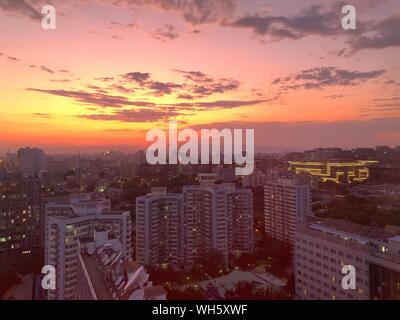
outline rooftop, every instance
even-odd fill
[[[284,282],[270,274],[262,273],[258,273],[247,271],[236,270],[224,276],[209,280],[200,282],[199,285],[201,287],[210,294],[216,298],[220,297],[224,297],[225,291],[234,287],[237,283],[242,281],[254,283],[258,286],[270,289],[282,288],[285,284]]]
[[[96,230],[91,244],[90,238],[80,241],[79,250],[79,255],[82,259],[82,268],[87,271],[85,278],[91,290],[91,296],[100,300],[131,300],[154,299],[165,299],[166,293],[162,287],[158,287],[152,288],[152,283],[149,279],[149,276],[144,267],[139,264],[135,261],[130,260],[120,249],[121,243],[110,238],[109,233],[107,239],[104,238],[104,231]]]
[[[396,235],[384,229],[370,226],[362,225],[342,220],[337,220],[328,218],[321,221],[316,224],[329,228],[348,233],[362,237],[376,240],[381,241],[388,241],[386,240]]]
[[[144,289],[144,294],[147,299],[151,300],[152,298],[164,295],[168,294],[167,293],[167,291],[161,286],[152,286],[154,287],[149,287]]]
[[[98,300],[113,300],[112,295],[111,295],[106,283],[104,280],[103,276],[100,272],[92,256],[91,256],[87,254],[82,254],[82,258],[89,275],[92,284],[96,294]]]

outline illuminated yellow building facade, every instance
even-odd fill
[[[369,171],[368,166],[378,163],[378,161],[366,160],[342,161],[344,160],[328,160],[324,161],[289,161],[289,171],[295,172],[296,174],[300,174],[304,173],[309,174],[313,177],[319,177],[319,181],[326,182],[330,181],[338,183],[349,183],[366,181],[369,177]]]

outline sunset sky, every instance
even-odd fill
[[[205,128],[255,128],[257,150],[278,151],[334,146],[347,148],[381,145],[400,146],[400,0],[355,0],[345,2],[357,8],[357,30],[343,30],[341,26],[341,8],[345,4],[339,1],[246,0],[30,0],[0,0],[0,152],[13,151],[22,146],[39,146],[50,152],[114,149],[126,151],[145,146],[145,134],[148,129],[168,126],[168,120],[177,120],[180,127]],[[57,30],[44,30],[41,26],[41,7],[47,4],[53,4],[57,11]]]

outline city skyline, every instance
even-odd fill
[[[37,146],[22,146],[16,146],[16,149],[8,149],[4,152],[0,152],[0,157],[8,157],[6,155],[17,156],[19,150],[24,149],[38,149],[44,152],[46,157],[73,157],[98,156],[114,154],[119,154],[128,156],[140,153],[146,154],[146,149],[137,148],[130,146],[111,146],[110,149],[105,147],[93,146],[86,148],[81,148],[79,149],[75,148],[57,151],[53,151],[53,149],[43,149]],[[399,145],[393,146],[384,146],[380,146],[362,147],[360,146],[352,148],[325,147],[321,147],[306,149],[296,149],[280,147],[273,148],[257,149],[257,145],[255,151],[255,156],[263,156],[267,155],[276,156],[282,156],[289,155],[292,153],[304,153],[320,150],[337,150],[345,152],[367,151],[374,152],[380,148],[384,148],[394,152],[398,151],[400,147]],[[221,150],[221,156],[223,156],[223,150]],[[223,164],[223,158],[220,163]],[[170,166],[174,164],[166,164]]]
[[[98,156],[76,155],[69,157],[46,156],[43,150],[36,148],[22,148],[1,160],[0,178],[0,294],[3,299],[110,300],[196,300],[251,299],[261,300],[282,299],[374,299],[399,300],[400,267],[399,252],[400,236],[399,204],[400,149],[379,146],[373,149],[344,150],[336,148],[318,149],[283,155],[260,155],[255,158],[254,173],[240,177],[235,174],[235,165],[196,165],[152,166],[146,163],[144,152],[138,152],[131,156],[117,152],[109,152]],[[347,276],[353,279],[348,288],[342,282]],[[348,268],[353,274],[343,275]]]
[[[255,146],[259,151],[276,150],[282,152],[332,146],[348,148],[381,145],[397,146],[400,139],[400,79],[400,67],[395,59],[399,52],[400,40],[395,31],[400,22],[399,11],[395,1],[351,1],[357,10],[357,30],[341,29],[341,1],[327,1],[322,4],[312,0],[290,5],[284,1],[237,1],[233,0],[193,2],[153,1],[75,1],[67,3],[56,0],[50,1],[57,11],[57,30],[46,31],[41,28],[41,8],[47,1],[0,2],[0,31],[3,35],[0,41],[0,65],[4,75],[0,84],[3,89],[1,107],[3,114],[0,124],[0,153],[27,145],[34,145],[54,153],[91,150],[95,152],[113,149],[145,148],[145,131],[159,127],[164,128],[169,119],[177,120],[180,128],[255,128]]]

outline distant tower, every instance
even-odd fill
[[[31,177],[38,177],[40,171],[44,169],[45,155],[44,151],[37,148],[33,148],[28,147],[24,148],[20,148],[17,153],[17,157],[20,163],[20,169],[22,173],[26,176]]]
[[[77,169],[78,173],[77,171],[78,177],[78,183],[81,189],[81,181],[82,183],[81,178],[81,155],[79,150],[78,152],[78,164]]]

